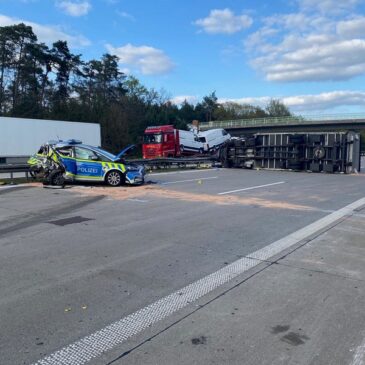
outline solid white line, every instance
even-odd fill
[[[365,197],[355,202],[326,216],[307,226],[253,253],[247,257],[242,258],[207,276],[121,319],[96,332],[85,337],[40,360],[32,365],[82,365],[97,357],[146,329],[155,323],[167,317],[228,282],[252,268],[267,260],[334,223],[345,216],[351,216],[356,209],[365,205]],[[359,362],[352,365],[363,365]],[[361,356],[363,350],[358,350]]]
[[[129,201],[143,203],[147,203],[148,201],[149,200],[145,200],[134,198],[129,198],[131,199],[126,199]]]
[[[365,363],[365,341],[359,346],[358,346],[353,357],[353,362],[352,360],[351,365],[364,365]]]
[[[211,168],[207,169],[196,170],[178,171],[171,172],[155,173],[149,173],[145,175],[152,176],[166,175],[179,174],[195,173],[202,172],[210,172],[215,171],[218,169],[216,168]]]
[[[218,193],[218,195],[224,195],[233,193],[238,192],[250,190],[256,189],[264,187],[272,186],[276,185],[283,184],[286,182],[284,181],[280,181],[282,182],[278,182],[262,185],[245,188],[235,190],[224,192]]]
[[[200,178],[185,180],[176,181],[170,182],[166,182],[160,184],[162,185],[176,184],[178,183],[191,182],[205,180],[209,180],[219,178],[216,176],[213,177],[201,178]]]
[[[27,185],[25,184],[20,184],[18,185],[4,186],[0,186],[0,190],[11,189],[13,189]]]

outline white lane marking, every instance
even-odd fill
[[[277,185],[286,183],[284,182],[286,181],[280,181],[282,182],[277,182],[268,184],[255,186],[251,187],[234,190],[225,192],[218,193],[218,195],[224,195],[233,193],[238,192],[246,191],[248,190],[252,190],[265,187]]]
[[[135,198],[131,198],[126,200],[134,202],[147,203],[148,201],[149,200],[144,200]]]
[[[182,171],[167,172],[161,173],[149,173],[146,175],[151,176],[167,175],[178,174],[197,173],[200,172],[210,172],[219,170],[221,170],[216,168],[213,168],[209,169],[194,170]]]
[[[353,357],[353,359],[351,363],[351,365],[364,365],[365,363],[365,339],[364,342],[359,346],[357,348]]]
[[[205,180],[217,179],[219,177],[215,176],[214,177],[200,178],[184,180],[170,182],[166,182],[160,184],[162,185],[165,185],[181,183],[190,182]]]
[[[26,184],[20,184],[18,185],[4,186],[0,186],[0,190],[5,189],[3,190],[8,189],[14,189],[19,187],[26,186]]]
[[[355,209],[365,205],[365,197],[355,202],[342,208],[291,234],[253,253],[247,257],[242,258],[207,276],[119,320],[98,331],[91,334],[55,352],[32,365],[82,365],[99,356],[149,327],[155,323],[167,317],[181,309],[259,264],[264,260],[268,260],[274,256],[298,243],[346,216],[351,216]]]

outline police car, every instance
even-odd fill
[[[66,141],[50,142],[46,145],[41,147],[40,151],[28,161],[30,165],[43,156],[44,156],[47,145],[52,147],[52,150],[55,151],[65,169],[65,176],[66,180],[77,181],[95,181],[104,182],[111,186],[119,186],[123,184],[139,185],[144,183],[145,170],[143,166],[125,162],[122,157],[135,146],[131,145],[126,148],[117,155],[114,155],[100,148],[82,144],[82,141],[72,140]]]

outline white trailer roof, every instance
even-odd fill
[[[0,117],[0,156],[4,157],[17,156],[28,156],[36,152],[40,145],[50,140],[57,140],[78,139],[87,144],[97,146],[101,146],[100,128],[100,124],[96,123],[88,123],[46,120],[20,118]]]

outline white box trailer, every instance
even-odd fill
[[[84,143],[94,146],[101,146],[101,140],[100,124],[96,123],[71,122],[65,121],[45,120],[20,118],[0,117],[0,163],[20,163],[25,162],[28,157],[36,152],[41,145],[50,140],[61,140],[76,139],[80,140]]]

